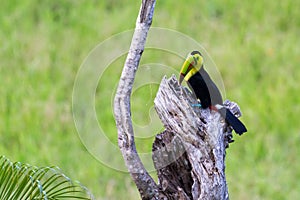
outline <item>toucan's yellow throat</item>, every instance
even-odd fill
[[[184,62],[180,72],[179,84],[181,84],[183,80],[187,81],[196,73],[200,70],[203,65],[203,58],[200,52],[198,51],[194,51],[189,54]]]

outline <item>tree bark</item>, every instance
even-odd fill
[[[136,26],[129,51],[125,63],[120,79],[114,102],[114,112],[116,124],[118,131],[118,143],[127,167],[140,193],[142,199],[159,199],[158,186],[146,170],[141,161],[137,153],[134,141],[134,136],[131,117],[130,104],[130,97],[135,76],[144,47],[148,31],[151,25],[155,4],[155,0],[143,0],[138,17],[136,22]]]
[[[161,84],[154,102],[158,114],[166,129],[163,133],[157,135],[153,147],[153,160],[159,179],[160,189],[171,199],[216,199],[220,200],[229,199],[227,186],[225,176],[225,150],[232,141],[232,128],[227,125],[217,112],[190,106],[199,103],[188,89],[180,87],[174,75],[169,79],[163,78]],[[240,109],[236,103],[225,100],[224,105],[232,111],[237,117],[241,116]]]

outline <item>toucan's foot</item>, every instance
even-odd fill
[[[192,107],[197,107],[202,108],[201,104],[199,103],[195,104],[191,104]]]

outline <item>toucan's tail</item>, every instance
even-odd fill
[[[221,108],[217,110],[219,111],[219,112],[224,119],[225,117],[225,119],[232,127],[237,134],[241,135],[245,132],[247,132],[247,130],[245,126],[238,118],[233,115],[230,110],[224,107]]]

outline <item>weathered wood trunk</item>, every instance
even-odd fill
[[[118,143],[126,165],[130,174],[138,189],[143,200],[154,199],[179,199],[183,200],[194,199],[211,199],[224,200],[228,199],[228,193],[225,176],[225,149],[232,140],[231,130],[220,117],[219,113],[213,111],[200,109],[190,105],[198,102],[196,100],[188,90],[179,86],[175,76],[173,76],[169,79],[164,78],[161,83],[159,90],[155,99],[155,107],[159,116],[163,123],[166,130],[157,136],[153,146],[153,161],[158,173],[159,183],[156,183],[146,170],[138,154],[135,146],[130,107],[130,97],[135,76],[144,47],[148,31],[152,22],[152,18],[155,4],[155,0],[142,0],[141,7],[132,41],[122,73],[116,94],[114,104],[114,112],[118,134]],[[228,100],[224,103],[235,115],[240,115],[238,106]]]
[[[189,90],[180,86],[179,85],[175,76],[173,76],[169,79],[163,78],[159,90],[155,99],[155,108],[166,129],[165,131],[157,136],[153,146],[153,156],[154,164],[158,172],[159,181],[162,191],[168,194],[172,194],[173,199],[178,199],[178,191],[185,194],[183,199],[229,199],[225,175],[225,149],[232,140],[232,129],[227,126],[219,113],[206,109],[190,106],[198,103]],[[235,114],[240,116],[239,106],[227,100],[224,104]]]

